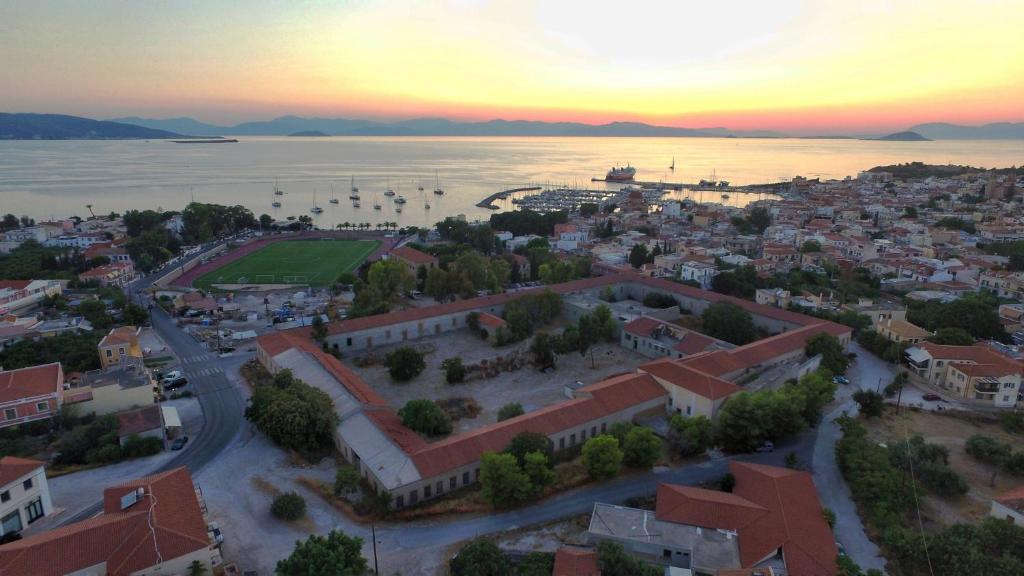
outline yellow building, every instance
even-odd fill
[[[916,344],[925,341],[932,333],[905,320],[891,318],[878,322],[875,326],[876,331],[891,342]]]
[[[142,329],[131,326],[123,326],[112,330],[99,342],[98,349],[102,368],[106,368],[118,365],[123,357],[142,358],[143,354],[139,344],[139,334]]]

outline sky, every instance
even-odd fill
[[[459,120],[516,119],[587,122],[640,121],[669,126],[777,130],[795,134],[870,133],[904,129],[916,123],[934,121],[974,124],[1024,119],[1024,0],[784,0],[560,1],[556,0],[218,1],[7,0],[0,3],[0,111],[68,113],[96,118],[188,116],[217,125],[264,119],[287,114],[388,120],[430,116]]]

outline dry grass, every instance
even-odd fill
[[[251,481],[254,487],[263,492],[271,496],[275,497],[281,494],[281,490],[272,483],[262,477],[257,475],[252,477]]]
[[[909,436],[920,435],[926,442],[943,446],[949,450],[949,466],[967,482],[969,490],[965,496],[957,498],[941,498],[930,494],[924,495],[922,510],[931,528],[939,528],[959,522],[976,524],[989,514],[992,497],[1020,484],[1019,480],[1002,473],[998,475],[994,486],[990,484],[992,468],[975,460],[964,452],[966,439],[975,434],[981,434],[993,437],[1017,447],[1021,445],[1021,437],[1006,433],[999,424],[986,417],[980,418],[936,412],[929,412],[903,409],[898,416],[893,409],[888,409],[882,418],[864,420],[871,437],[878,441],[891,445],[896,442],[905,442]]]
[[[325,501],[348,518],[353,521],[361,523],[366,523],[376,519],[373,515],[361,516],[356,513],[352,505],[346,500],[336,497],[334,494],[332,485],[326,482],[304,476],[300,476],[295,480],[300,484],[316,494]]]

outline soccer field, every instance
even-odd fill
[[[214,284],[306,284],[312,286],[326,286],[331,284],[344,272],[355,270],[379,245],[379,241],[333,240],[288,240],[274,243],[208,273],[197,279],[193,285],[205,289]]]

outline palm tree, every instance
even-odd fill
[[[346,221],[340,225],[339,226],[340,229],[346,230],[350,228],[351,226],[351,224],[347,221]]]

